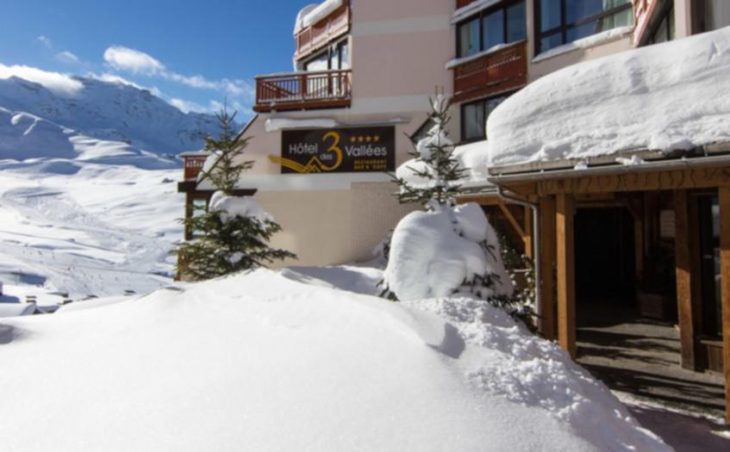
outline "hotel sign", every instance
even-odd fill
[[[295,173],[337,173],[360,172],[383,172],[395,170],[395,127],[369,127],[283,131],[281,156],[270,156],[271,160],[280,165],[282,174]]]

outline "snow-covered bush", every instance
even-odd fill
[[[447,131],[449,101],[441,94],[431,101],[432,112],[429,118],[435,125],[415,146],[414,159],[397,168],[396,179],[400,187],[399,201],[404,202],[421,202],[427,211],[413,212],[402,219],[393,232],[388,262],[384,276],[384,296],[396,300],[411,300],[464,294],[487,300],[521,319],[526,315],[524,305],[511,298],[514,290],[511,278],[504,266],[498,237],[480,206],[473,203],[456,206],[453,198],[461,191],[460,181],[467,175],[467,170],[454,155],[454,143],[449,139]]]
[[[247,142],[236,140],[232,127],[234,116],[224,111],[218,115],[222,133],[218,139],[206,138],[206,149],[214,153],[216,162],[209,168],[205,168],[202,177],[209,178],[218,191],[212,196],[206,212],[201,215],[194,215],[184,221],[186,227],[193,231],[195,236],[193,240],[182,243],[178,248],[179,261],[178,269],[182,278],[196,281],[208,279],[240,271],[264,266],[278,260],[296,257],[286,250],[274,249],[269,246],[270,238],[282,229],[271,216],[251,197],[234,196],[235,188],[241,174],[252,166],[251,162],[241,162],[240,158]]]

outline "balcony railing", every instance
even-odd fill
[[[454,75],[454,102],[461,102],[499,94],[521,88],[527,84],[527,50],[525,41],[520,41],[503,48],[472,58],[467,58],[464,62],[453,67]]]
[[[351,106],[351,70],[331,70],[333,71],[309,72],[303,72],[262,76],[256,77],[256,103],[253,111],[260,112],[337,108],[346,108]]]
[[[342,6],[335,10],[328,16],[296,33],[295,39],[296,43],[295,59],[299,61],[308,57],[321,48],[349,32],[351,21],[349,0],[343,2]]]

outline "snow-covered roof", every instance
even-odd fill
[[[491,114],[487,125],[489,140],[487,146],[490,166],[500,166],[632,154],[641,150],[668,152],[691,149],[708,144],[730,141],[730,28],[622,53],[568,67],[537,80],[505,101]]]
[[[304,7],[299,13],[295,25],[294,34],[296,34],[303,29],[308,27],[318,22],[326,17],[342,5],[344,0],[326,0],[319,4],[311,4]]]

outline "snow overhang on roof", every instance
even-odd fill
[[[490,116],[487,126],[490,173],[503,172],[514,166],[532,166],[534,170],[547,166],[567,167],[570,163],[584,159],[617,158],[643,152],[652,152],[660,157],[679,151],[691,151],[712,143],[730,142],[730,28],[658,45],[633,50],[568,67],[535,81],[500,105]]]
[[[299,13],[297,17],[294,32],[295,36],[300,31],[310,26],[315,24],[326,17],[342,5],[344,0],[327,0],[318,4],[310,4],[304,7]]]

